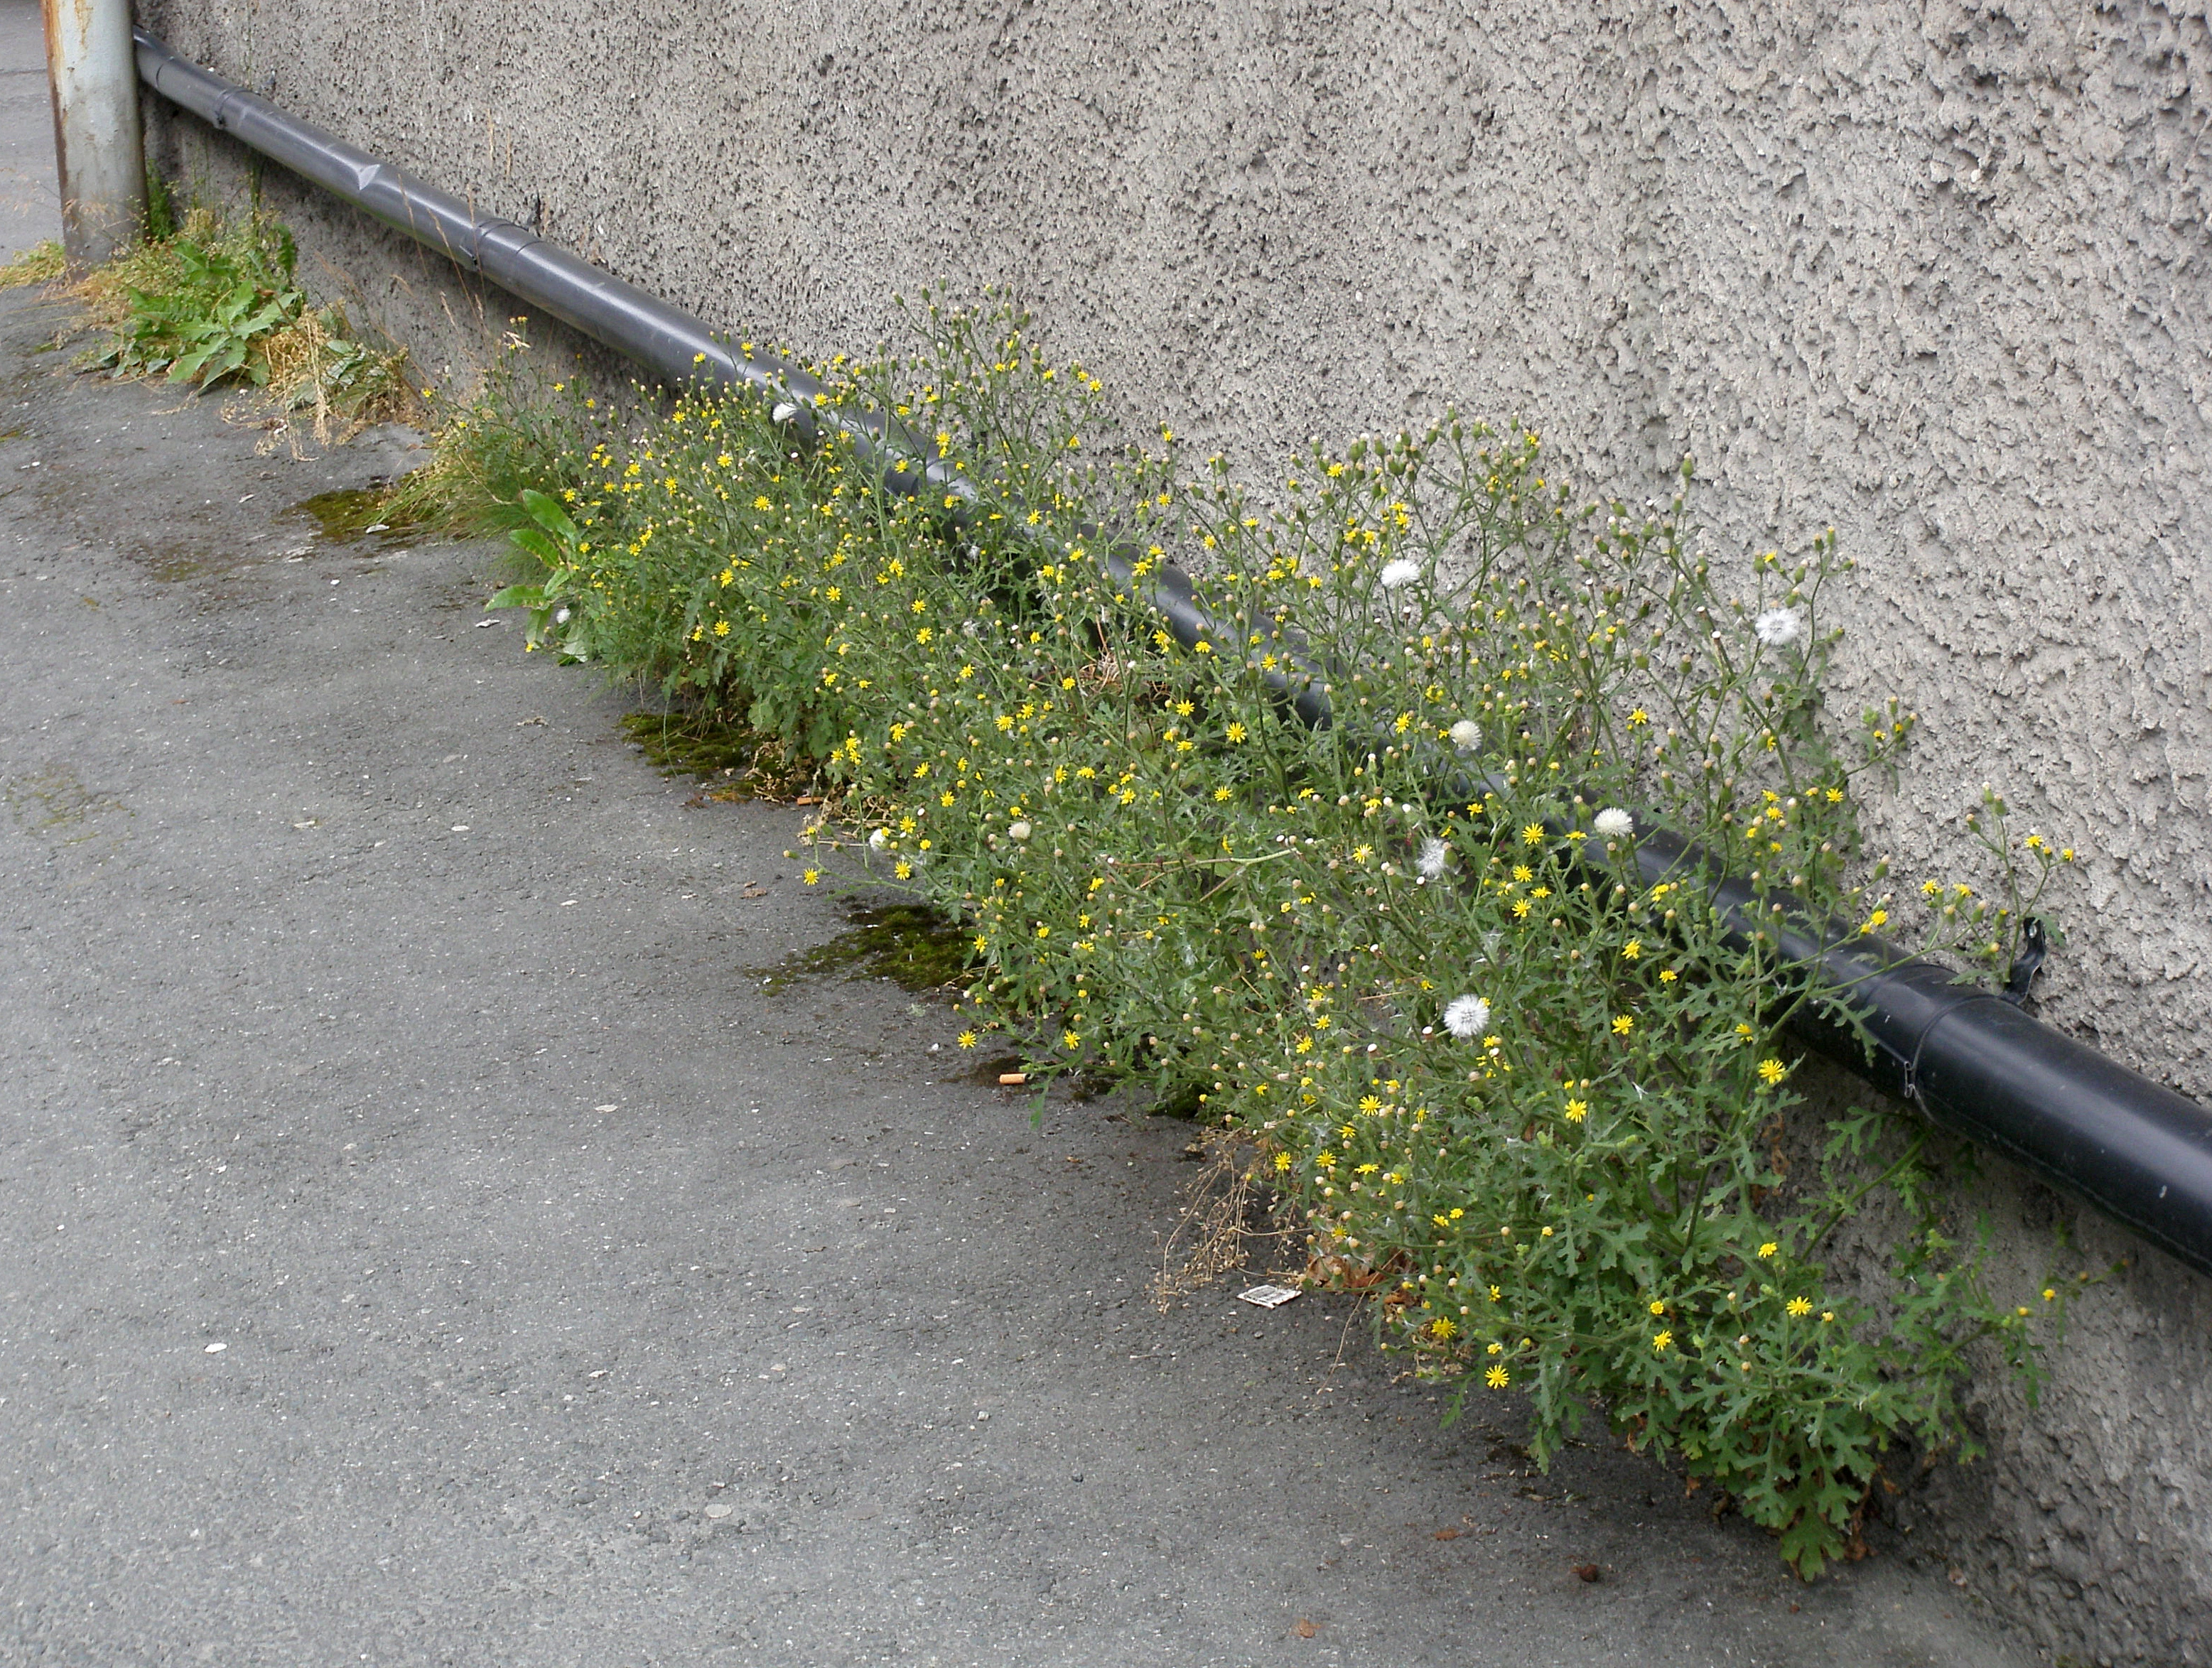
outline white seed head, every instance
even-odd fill
[[[1471,719],[1462,719],[1450,727],[1449,737],[1455,745],[1464,749],[1472,749],[1479,744],[1482,737],[1481,727]]]
[[[884,850],[889,840],[889,832],[887,828],[878,828],[869,835],[868,844],[872,849],[878,852]]]
[[[1806,634],[1806,622],[1802,613],[1794,609],[1778,607],[1760,612],[1753,622],[1754,631],[1760,643],[1771,647],[1786,648],[1801,641]]]
[[[1031,835],[1032,828],[1029,822],[1023,820],[1010,824],[1007,832],[1010,838],[1018,841],[1027,840]]]
[[[1386,589],[1397,589],[1413,583],[1420,577],[1420,568],[1417,563],[1408,559],[1400,558],[1385,564],[1378,576],[1380,584]]]
[[[1418,872],[1424,880],[1435,881],[1442,876],[1449,861],[1450,849],[1441,838],[1431,836],[1423,844],[1417,863]]]
[[[1454,1037],[1465,1040],[1476,1039],[1484,1034],[1489,1024],[1491,1010],[1486,1000],[1472,994],[1463,994],[1454,998],[1446,1007],[1443,1016],[1445,1027]]]
[[[1626,838],[1633,833],[1634,824],[1631,812],[1618,807],[1609,807],[1599,812],[1594,821],[1595,830],[1601,836],[1607,839]]]

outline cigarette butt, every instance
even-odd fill
[[[1028,1073],[1017,1071],[1000,1073],[997,1080],[1000,1086],[1023,1086],[1028,1082]]]

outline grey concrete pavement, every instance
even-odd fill
[[[482,544],[331,543],[288,506],[398,466],[392,446],[298,462],[209,401],[75,376],[50,352],[53,308],[21,294],[0,300],[0,584],[10,658],[0,710],[0,1662],[270,1664],[2010,1664],[2032,1659],[1900,1550],[1802,1587],[1756,1532],[1711,1519],[1664,1471],[1604,1446],[1574,1449],[1549,1478],[1519,1462],[1516,1409],[1501,1399],[1445,1430],[1437,1396],[1393,1377],[1340,1302],[1311,1296],[1265,1315],[1214,1293],[1163,1316],[1142,1295],[1183,1182],[1186,1129],[1110,1101],[1046,1108],[961,1077],[947,1012],[879,981],[763,989],[757,972],[844,925],[783,858],[804,813],[766,804],[691,806],[620,737],[621,699],[523,652],[514,623],[482,624],[496,553]]]
[[[42,240],[61,237],[59,199],[55,172],[52,113],[45,64],[40,7],[26,0],[0,0],[0,265]]]

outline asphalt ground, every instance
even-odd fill
[[[44,58],[44,41],[40,5],[21,0],[0,0],[0,265],[41,240],[61,236],[59,198],[54,164],[52,113]]]
[[[767,803],[704,803],[629,744],[623,693],[523,652],[516,622],[481,610],[499,570],[493,545],[327,537],[295,505],[407,467],[404,433],[304,458],[222,401],[76,373],[49,343],[66,310],[20,292],[0,300],[0,584],[9,663],[0,692],[0,1660],[15,1663],[1993,1665],[2031,1660],[1929,1568],[1893,1552],[1802,1586],[1759,1532],[1711,1516],[1668,1471],[1600,1441],[1539,1476],[1521,1457],[1518,1404],[1487,1395],[1448,1429],[1434,1389],[1400,1381],[1345,1300],[1314,1295],[1265,1313],[1212,1290],[1162,1314],[1146,1295],[1190,1175],[1188,1126],[1115,1101],[1042,1102],[975,1080],[945,1004],[842,967],[769,987],[763,973],[846,931],[849,901],[805,889],[786,858],[806,812]]]

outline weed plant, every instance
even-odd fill
[[[1306,449],[1261,494],[1239,487],[1221,457],[1187,468],[1170,434],[1118,434],[1083,367],[1046,363],[1014,314],[951,311],[923,300],[914,355],[823,366],[818,445],[752,400],[698,394],[619,417],[571,389],[526,410],[495,393],[447,428],[449,512],[495,515],[465,484],[510,480],[534,574],[491,600],[530,610],[532,646],[603,667],[812,756],[840,795],[811,832],[963,921],[972,957],[963,1046],[1006,1026],[1048,1071],[1120,1073],[1241,1130],[1311,1243],[1312,1273],[1370,1296],[1383,1345],[1468,1394],[1525,1394],[1541,1461],[1589,1417],[1716,1484],[1808,1576],[1850,1550],[1891,1445],[1973,1452],[1958,1400],[1975,1347],[1990,1342],[2033,1386],[2067,1292],[2055,1279],[2028,1305],[2002,1302],[1916,1120],[1887,1106],[1835,1116],[1812,1163],[1785,1167],[1781,1143],[1801,1070],[1782,1028],[1810,992],[1768,937],[1715,913],[1705,869],[1641,874],[1636,848],[1659,825],[1688,835],[1774,908],[1920,935],[1969,974],[2002,965],[2021,914],[2062,853],[2013,835],[1993,795],[1975,822],[2010,892],[1993,901],[1948,880],[1894,897],[1859,851],[1854,784],[1889,768],[1916,721],[1893,704],[1833,725],[1819,692],[1839,635],[1827,599],[1844,562],[1832,537],[1727,566],[1699,549],[1689,522],[1690,468],[1666,501],[1593,503],[1559,475],[1538,434],[1447,415],[1422,432]],[[834,419],[891,417],[974,492],[889,495]],[[1838,1229],[1877,1207],[1904,1227],[1873,1294],[1854,1297],[1831,1272]],[[1146,600],[1174,559],[1216,628],[1180,641]],[[1332,722],[1300,722],[1291,696],[1325,694]]]
[[[64,276],[66,270],[64,252],[60,242],[46,239],[19,252],[0,269],[0,289],[21,288],[53,283]]]
[[[387,519],[394,522],[437,522],[456,533],[518,532],[535,525],[527,495],[558,492],[574,502],[574,488],[592,478],[587,455],[600,452],[599,440],[619,431],[618,414],[568,382],[554,382],[548,390],[528,383],[517,372],[528,344],[517,318],[502,339],[501,353],[489,369],[478,402],[447,410],[428,462],[400,482],[389,503]],[[517,552],[532,575],[544,567],[557,589],[566,581],[560,565],[546,568],[544,552],[525,539]],[[726,703],[704,689],[691,685],[706,708],[718,713]],[[630,666],[625,675],[650,681],[643,666]]]
[[[107,264],[67,283],[59,246],[46,244],[27,252],[0,274],[0,284],[56,283],[83,308],[83,324],[100,337],[89,361],[118,377],[160,377],[202,390],[228,386],[249,389],[283,412],[308,414],[319,442],[343,440],[371,422],[410,415],[415,407],[403,352],[360,341],[341,307],[312,307],[296,279],[296,249],[289,230],[258,213],[227,221],[206,208],[191,209],[178,222],[165,188],[151,197],[153,236]]]

